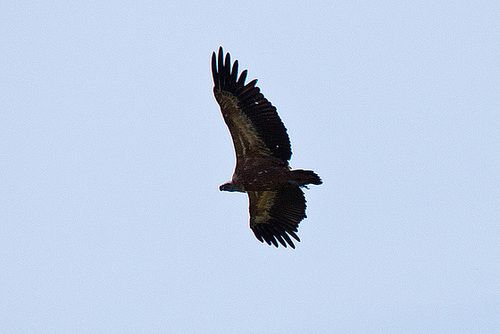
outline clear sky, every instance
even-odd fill
[[[0,333],[500,333],[500,50],[499,1],[257,1],[129,1],[4,1],[0,5]],[[293,152],[291,167],[314,169],[325,182],[306,191],[308,218],[300,224],[297,249],[277,249],[257,241],[248,226],[248,200],[246,194],[219,192],[218,186],[231,178],[235,159],[231,140],[211,91],[210,56],[221,45],[249,71],[249,79],[258,78],[263,93],[276,107],[290,134]]]

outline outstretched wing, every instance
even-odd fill
[[[305,218],[306,202],[303,192],[299,187],[286,187],[279,190],[273,191],[248,191],[249,200],[250,204],[249,208],[250,214],[250,226],[258,240],[265,241],[270,245],[278,246],[278,242],[287,248],[287,243],[293,248],[295,248],[290,236],[300,242],[299,238],[296,234],[298,227],[300,221]]]
[[[212,71],[214,83],[214,94],[231,134],[235,148],[237,158],[241,160],[247,153],[256,156],[272,156],[287,162],[292,154],[288,135],[285,127],[278,115],[275,107],[265,98],[256,85],[256,79],[244,85],[248,70],[244,70],[238,78],[238,60],[232,66],[229,53],[224,57],[223,50],[220,46],[218,57],[213,52],[212,59]]]

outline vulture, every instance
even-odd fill
[[[250,227],[259,241],[278,247],[278,245],[296,247],[290,237],[300,242],[297,232],[299,223],[305,218],[306,202],[302,188],[310,184],[318,185],[322,183],[320,178],[314,171],[298,169],[292,170],[288,163],[292,155],[290,142],[287,131],[274,106],[265,98],[256,85],[256,79],[245,84],[247,69],[238,74],[238,60],[231,64],[230,53],[225,54],[220,46],[218,56],[213,51],[212,58],[212,70],[214,85],[213,92],[222,112],[223,118],[231,134],[236,155],[236,167],[231,181],[220,186],[220,191],[247,192],[249,200]]]

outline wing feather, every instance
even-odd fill
[[[273,191],[249,191],[248,193],[250,204],[250,226],[258,240],[278,247],[278,242],[285,247],[289,244],[292,248],[296,248],[290,237],[300,242],[299,238],[295,232],[297,232],[300,221],[305,218],[306,202],[303,192],[299,187],[286,187],[279,190]]]
[[[225,55],[221,46],[218,55],[212,54],[212,74],[214,82],[214,94],[220,106],[225,121],[231,133],[235,147],[237,157],[240,158],[247,153],[251,152],[258,155],[270,155],[287,162],[290,158],[292,153],[289,138],[285,127],[277,113],[276,109],[264,96],[256,85],[257,78],[245,84],[247,70],[242,71],[238,79],[238,60],[231,65],[230,53]]]

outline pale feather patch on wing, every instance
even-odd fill
[[[250,152],[255,155],[266,156],[270,156],[271,152],[262,140],[258,135],[256,130],[251,121],[238,107],[238,99],[230,93],[226,91],[221,91],[214,94],[220,106],[225,121],[230,131],[233,141],[237,157],[241,159]]]
[[[277,191],[262,191],[258,192],[254,191],[249,191],[248,194],[250,198],[250,215],[251,219],[250,226],[252,229],[256,224],[266,223],[271,219],[270,211],[274,203],[274,200],[276,196]]]

